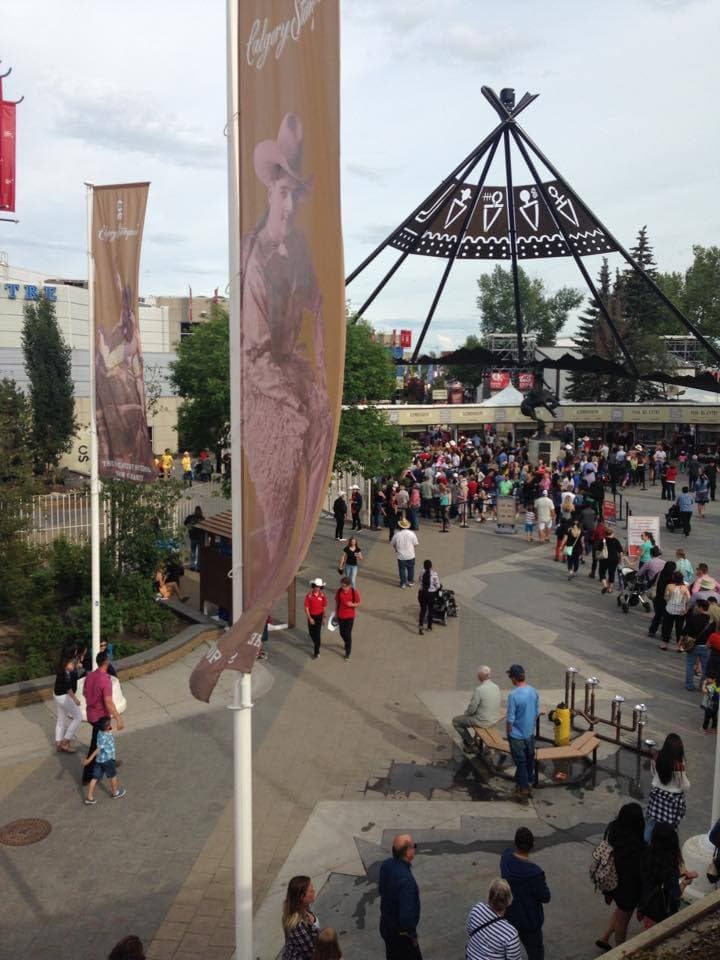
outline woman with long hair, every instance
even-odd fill
[[[420,606],[419,615],[419,634],[422,636],[424,620],[427,619],[427,629],[432,631],[433,606],[440,584],[439,576],[434,569],[430,558],[423,561],[423,572],[420,577],[420,587],[418,593],[418,601]]]
[[[643,873],[641,897],[638,909],[638,916],[646,930],[677,912],[684,888],[698,876],[695,871],[687,871],[683,862],[677,832],[667,823],[658,823],[653,830],[651,841],[643,862]]]
[[[582,528],[578,519],[574,518],[571,523],[565,534],[561,543],[561,550],[565,557],[568,571],[568,580],[572,580],[577,575],[579,564],[584,552]]]
[[[626,940],[628,926],[633,912],[638,905],[641,893],[642,866],[646,845],[643,837],[645,822],[641,806],[637,803],[633,802],[622,805],[619,811],[617,818],[610,823],[605,833],[605,838],[613,850],[613,859],[619,883],[612,892],[606,895],[606,900],[616,905],[606,930],[596,942],[596,946],[603,950],[611,949],[610,937],[614,934],[616,946],[622,943]]]
[[[339,944],[337,934],[334,928],[328,927],[320,931],[318,937],[312,957],[312,960],[342,960],[342,953]]]
[[[280,960],[311,960],[318,938],[319,926],[317,918],[310,908],[315,899],[315,893],[311,879],[306,876],[295,876],[289,881],[286,896],[282,910],[282,924],[285,937],[285,944]]]
[[[53,691],[53,696],[57,709],[55,732],[55,743],[57,752],[72,753],[76,752],[71,744],[83,720],[79,697],[77,697],[78,665],[76,647],[72,646],[64,649],[58,659],[56,670],[56,676]]]
[[[674,627],[676,643],[679,643],[690,599],[690,590],[684,582],[682,573],[676,570],[672,574],[670,582],[665,589],[665,611],[663,615],[660,650],[666,650]]]
[[[667,561],[660,572],[654,585],[655,595],[653,600],[654,610],[654,615],[648,630],[648,636],[655,636],[662,623],[665,612],[665,592],[676,570],[676,561]]]
[[[675,831],[686,812],[685,791],[691,786],[686,774],[684,746],[679,734],[671,733],[666,738],[662,747],[651,762],[651,770],[653,774],[646,813],[645,839],[649,843],[656,823],[668,823]]]
[[[343,575],[349,578],[352,587],[355,588],[356,584],[359,562],[363,560],[363,556],[356,537],[352,536],[344,548],[339,560],[338,571]]]

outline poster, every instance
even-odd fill
[[[627,554],[632,558],[636,558],[639,554],[642,533],[648,531],[652,533],[656,545],[660,546],[660,537],[661,525],[659,516],[643,516],[631,514],[628,518],[627,541]]]
[[[243,609],[240,619],[196,667],[189,682],[194,696],[207,702],[223,669],[250,672],[271,605],[291,584],[313,536],[330,475],[341,408],[345,325],[344,280],[340,210],[339,147],[339,3],[335,0],[245,0],[239,7],[240,287],[240,357],[231,357],[231,376],[241,376],[240,409],[231,411],[232,423],[240,422],[242,467]]]
[[[94,263],[95,373],[95,391],[99,477],[152,482],[156,477],[148,428],[145,401],[144,368],[138,317],[138,282],[141,245],[149,183],[93,186],[92,235],[92,252]]]
[[[498,526],[515,526],[516,522],[517,503],[513,496],[498,496],[496,500],[496,522]]]

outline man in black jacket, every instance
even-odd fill
[[[527,953],[528,960],[544,960],[544,949],[542,928],[544,920],[543,904],[550,902],[551,895],[546,882],[544,871],[538,866],[530,861],[529,855],[534,845],[534,836],[528,828],[522,827],[516,831],[514,841],[514,850],[507,848],[501,856],[501,875],[510,885],[513,899],[505,914],[505,919],[517,929],[519,937]]]
[[[411,865],[415,855],[416,846],[410,834],[400,834],[394,838],[391,857],[385,860],[381,865],[379,879],[380,903],[380,933],[385,943],[386,960],[422,960],[417,935],[417,926],[420,916],[420,902],[418,886],[412,874]]]
[[[338,495],[333,504],[333,512],[336,522],[335,540],[340,541],[344,541],[343,532],[344,526],[348,510],[347,503],[345,499],[345,491],[340,490]]]

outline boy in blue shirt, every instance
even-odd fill
[[[112,799],[118,799],[126,796],[126,790],[120,786],[116,771],[116,753],[114,737],[112,733],[112,723],[110,717],[105,717],[100,722],[100,728],[97,735],[97,748],[83,762],[85,767],[93,762],[92,778],[88,785],[87,794],[84,802],[88,805],[95,805],[97,801],[94,796],[97,783],[105,776],[110,779]]]
[[[526,683],[524,667],[518,664],[512,664],[507,673],[514,687],[508,697],[506,722],[508,739],[511,755],[516,766],[516,788],[515,799],[523,805],[529,805],[530,784],[534,776],[535,733],[537,718],[540,712],[539,695],[533,687]]]

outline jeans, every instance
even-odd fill
[[[91,742],[87,752],[87,758],[97,749],[97,735],[105,721],[104,717],[92,723],[92,731]],[[92,778],[93,765],[89,764],[83,767],[82,778],[82,784],[89,784]]]
[[[544,960],[544,948],[542,927],[531,929],[518,929],[518,935],[527,953],[528,960]]]
[[[415,558],[407,559],[402,559],[398,558],[397,560],[400,583],[401,586],[410,584],[414,581],[415,563]]]
[[[410,507],[408,511],[408,518],[411,524],[411,530],[415,531],[419,530],[418,515],[418,508],[414,507]]]
[[[383,511],[381,505],[376,505],[373,511],[373,516],[372,525],[373,529],[380,529],[383,524]]]
[[[349,578],[351,583],[352,588],[355,589],[356,585],[357,574],[358,568],[357,564],[349,565],[345,563],[344,570],[344,576]]]
[[[535,738],[532,736],[526,739],[514,738],[509,738],[509,743],[511,755],[516,767],[516,782],[518,787],[522,790],[527,790],[534,776],[534,768]]]
[[[700,658],[701,667],[702,671],[700,680],[701,684],[705,676],[708,658],[709,658],[709,649],[706,644],[696,645],[692,651],[686,654],[685,677],[685,684],[686,688],[694,689],[694,666],[696,657]]]
[[[342,539],[345,521],[345,515],[340,516],[336,515],[335,518],[336,522],[335,539],[338,540]]]
[[[654,828],[658,821],[650,818],[646,818],[645,822],[645,826],[644,835],[645,842],[649,844],[651,840]]]
[[[385,943],[386,956],[386,960],[422,960],[422,956],[419,945],[413,945],[409,937],[398,934],[386,934],[382,937]]]
[[[691,525],[692,511],[680,511],[679,516],[681,520],[684,534],[687,538],[691,531]]]

